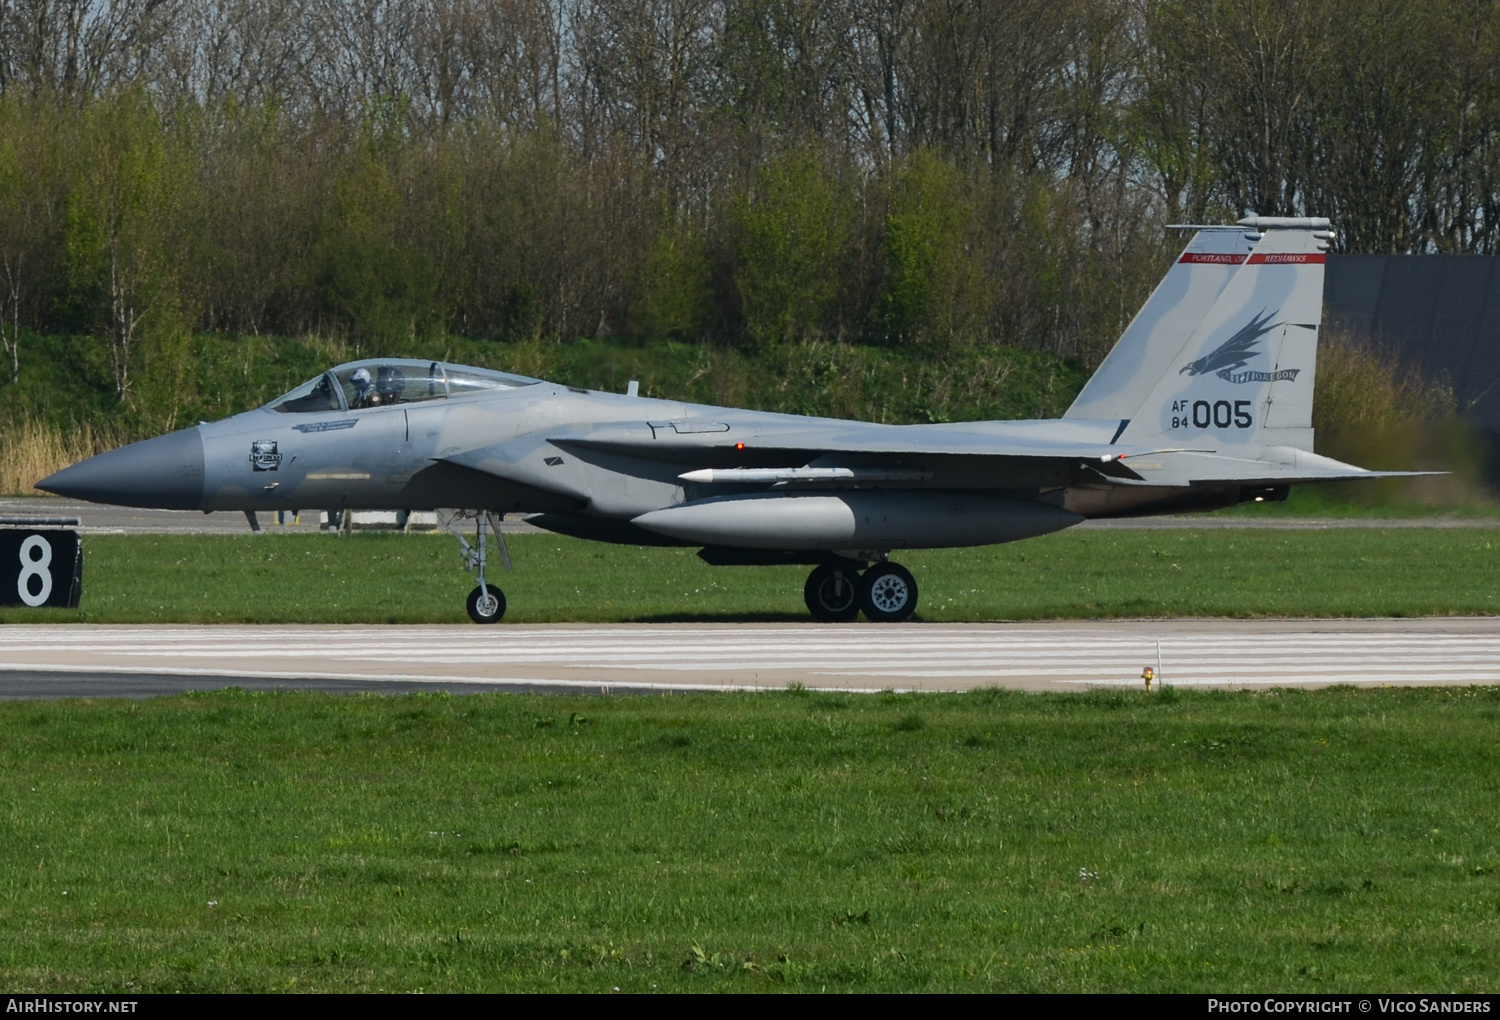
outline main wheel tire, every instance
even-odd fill
[[[804,587],[804,596],[807,607],[814,618],[823,622],[850,622],[857,618],[860,608],[860,574],[850,567],[820,565],[811,572]]]
[[[505,595],[497,586],[487,584],[482,588],[477,586],[468,596],[466,605],[468,614],[473,622],[480,624],[496,624],[503,616],[507,607]],[[484,599],[485,593],[489,596],[488,600]]]
[[[918,603],[918,587],[911,573],[898,564],[886,562],[872,566],[863,576],[860,588],[860,604],[867,618],[876,622],[900,622],[911,616]]]

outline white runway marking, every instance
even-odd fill
[[[494,627],[372,626],[8,626],[0,629],[0,671],[303,679],[724,690],[780,688],[794,682],[815,688],[852,690],[963,689],[982,686],[1075,690],[1091,686],[1139,686],[1142,667],[1155,664],[1160,641],[1164,683],[1220,687],[1348,684],[1500,684],[1500,618],[1439,619],[1292,621],[1131,621],[956,625],[503,625]]]

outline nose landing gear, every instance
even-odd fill
[[[484,584],[472,590],[466,601],[466,608],[471,619],[476,623],[485,624],[498,622],[504,615],[506,608],[506,600],[503,591],[494,585]]]
[[[464,567],[467,571],[477,572],[477,586],[469,595],[466,602],[467,612],[473,622],[480,624],[497,623],[504,615],[507,605],[503,590],[486,582],[485,574],[488,558],[490,535],[494,538],[504,569],[510,570],[512,566],[498,521],[492,512],[457,510],[448,513],[438,510],[438,519],[458,540]],[[475,542],[472,547],[456,525],[468,517],[475,520]]]
[[[909,618],[915,610],[918,600],[918,587],[911,573],[897,563],[880,562],[861,573],[853,565],[825,564],[816,567],[809,576],[804,588],[805,601],[812,616],[821,622],[851,622],[862,612],[873,622],[900,622]]]

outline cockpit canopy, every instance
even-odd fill
[[[283,413],[335,412],[460,397],[533,385],[539,380],[507,373],[440,362],[409,359],[367,359],[338,366],[314,378],[267,405],[270,409]]]

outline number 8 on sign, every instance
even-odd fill
[[[50,543],[41,535],[32,535],[21,544],[19,552],[21,568],[17,584],[19,596],[26,605],[33,607],[42,606],[52,594],[53,580],[49,569],[53,556],[53,551]],[[31,580],[34,576],[40,578],[40,591],[36,595],[31,592]]]

